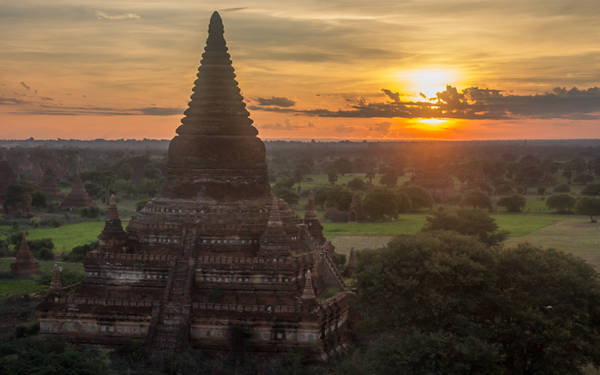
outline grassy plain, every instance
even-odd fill
[[[0,299],[6,298],[11,296],[45,292],[48,286],[40,284],[40,278],[46,278],[52,274],[54,261],[37,261],[40,265],[41,274],[23,277],[14,277],[9,274],[10,270],[10,264],[14,262],[15,258],[0,258],[0,275],[4,276],[0,281]],[[63,272],[70,272],[76,274],[83,274],[83,267],[81,263],[62,262]]]

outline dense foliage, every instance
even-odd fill
[[[523,245],[507,249],[491,249],[474,239],[450,233],[439,233],[434,235],[401,236],[393,240],[384,250],[360,253],[357,274],[357,304],[363,320],[363,328],[369,332],[389,335],[388,344],[371,343],[366,351],[356,353],[357,359],[352,362],[372,365],[365,374],[387,374],[392,367],[399,373],[453,373],[460,374],[483,373],[518,374],[581,374],[584,366],[591,364],[600,365],[600,285],[597,272],[582,260],[560,252]]]

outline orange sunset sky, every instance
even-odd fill
[[[242,93],[262,138],[378,139],[469,139],[600,138],[600,7],[597,0],[496,0],[492,1],[404,0],[385,1],[335,0],[274,1],[110,0],[0,0],[0,138],[172,138],[187,104],[205,42],[211,11],[218,10],[223,18],[226,37]]]

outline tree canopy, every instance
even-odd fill
[[[361,328],[372,334],[391,335],[390,344],[372,343],[365,352],[357,352],[358,362],[374,364],[373,355],[379,363],[370,374],[387,374],[386,369],[395,368],[397,373],[441,373],[564,374],[581,374],[585,365],[600,365],[600,285],[597,272],[582,260],[558,251],[541,249],[526,244],[506,249],[490,248],[470,237],[444,232],[433,234],[396,237],[384,250],[359,252],[359,265],[356,272],[357,306],[363,320]]]

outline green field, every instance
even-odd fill
[[[57,254],[70,252],[73,248],[73,247],[96,241],[98,236],[104,227],[104,221],[90,221],[73,224],[65,225],[55,228],[39,228],[28,230],[28,239],[33,240],[45,238],[52,238],[54,245],[54,253]],[[126,222],[122,225],[127,226]]]
[[[35,293],[41,293],[45,291],[47,286],[38,284],[41,277],[46,277],[52,273],[54,261],[37,261],[40,265],[41,273],[40,275],[34,275],[26,277],[13,277],[0,279],[0,298],[4,298],[16,295],[21,295]],[[71,263],[66,262],[62,263],[63,271],[78,274],[83,274],[83,267],[81,263]],[[0,273],[7,275],[10,271],[10,264],[14,262],[15,258],[0,258]]]

